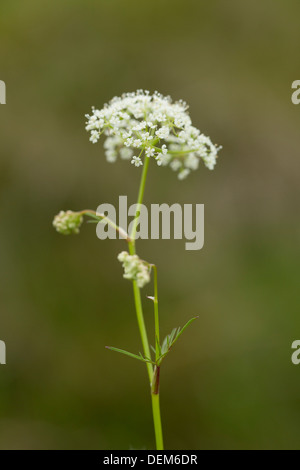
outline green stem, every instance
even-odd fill
[[[159,324],[158,303],[158,290],[157,273],[157,269],[156,265],[152,265],[153,270],[154,282],[154,301],[153,299],[154,305],[154,310],[155,330],[155,341],[156,361],[157,361],[160,355],[160,339]]]
[[[153,416],[155,433],[156,441],[156,449],[159,450],[164,450],[162,431],[161,419],[160,410],[160,405],[159,396],[158,392],[157,394],[152,393],[152,404]]]
[[[137,319],[141,337],[144,353],[145,357],[150,358],[151,356],[150,350],[144,318],[143,314],[140,290],[138,286],[136,281],[133,281],[133,288]],[[150,158],[146,157],[145,158],[142,175],[139,190],[138,199],[134,221],[130,236],[130,240],[128,243],[130,255],[134,255],[136,253],[135,248],[135,239],[139,213],[141,204],[142,204],[144,194],[146,179],[149,163]],[[150,383],[152,382],[153,370],[151,363],[146,363],[147,367]]]
[[[146,328],[144,320],[140,291],[136,281],[133,281],[133,288],[135,304],[137,319],[141,338],[143,347],[144,355],[145,357],[150,359],[151,355],[149,345]],[[151,363],[146,363],[150,383],[151,385],[153,374],[153,368]],[[131,254],[135,254],[130,249],[130,242],[129,244],[129,250]]]
[[[156,446],[157,450],[163,450],[163,439],[161,419],[160,410],[159,393],[160,379],[160,367],[157,363],[154,370],[151,389],[152,395],[152,407],[154,424],[156,440]],[[157,267],[153,263],[152,268],[153,268],[154,286],[154,308],[155,330],[155,339],[156,363],[161,353],[160,348],[159,316],[158,309],[158,292],[157,271]]]
[[[103,214],[98,213],[92,210],[83,210],[79,212],[79,214],[89,216],[92,218],[99,220],[101,222],[105,221],[109,225],[114,229],[119,232],[120,236],[126,240],[127,242],[131,241],[130,237],[124,229],[118,226],[110,219]]]
[[[139,216],[141,204],[142,204],[145,188],[147,174],[149,165],[150,159],[149,157],[145,157],[144,160],[143,170],[140,183],[138,198],[135,216],[133,223],[133,226],[130,235],[130,239],[131,237],[133,247],[135,253],[135,239]]]
[[[160,410],[159,397],[159,379],[160,367],[155,366],[154,372],[151,362],[146,364],[151,388],[152,406],[156,444],[157,450],[163,450],[163,442]],[[136,253],[135,246],[135,240],[140,210],[144,195],[146,180],[150,159],[151,158],[145,157],[139,190],[135,216],[128,244],[130,254],[133,255]],[[143,314],[140,290],[136,281],[133,281],[133,288],[135,303],[138,324],[142,342],[145,357],[151,358],[150,348]],[[155,334],[159,341],[158,305],[157,302],[157,272],[155,266],[154,273],[154,285],[156,304],[154,301],[155,309]],[[156,358],[158,357],[157,354],[158,347],[156,342]]]

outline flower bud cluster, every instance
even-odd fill
[[[138,255],[130,255],[128,252],[124,251],[118,255],[118,260],[121,262],[124,269],[124,273],[123,277],[126,279],[138,281],[137,282],[138,287],[141,288],[145,285],[150,282],[150,272],[149,265],[144,261],[139,258]]]
[[[83,221],[83,217],[80,213],[67,210],[69,211],[60,211],[58,215],[54,216],[53,225],[59,233],[66,235],[73,234],[79,234],[79,229]]]

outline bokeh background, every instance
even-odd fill
[[[299,1],[184,0],[142,2],[115,0],[0,1],[0,78],[7,84],[7,105],[0,107],[0,338],[7,343],[7,366],[0,366],[0,449],[135,449],[155,447],[146,371],[142,363],[105,350],[107,344],[137,352],[141,349],[130,283],[122,278],[122,269],[116,258],[125,242],[97,240],[94,225],[85,225],[79,236],[62,237],[52,229],[52,218],[61,209],[96,208],[102,201],[117,204],[119,195],[128,195],[129,204],[135,202],[140,171],[123,161],[113,165],[105,161],[102,144],[91,145],[84,129],[85,115],[93,104],[99,108],[113,96],[142,87],[188,101],[194,124],[224,147],[214,172],[202,168],[180,183],[172,171],[151,165],[145,199],[145,203],[205,203],[205,247],[199,252],[185,251],[183,241],[139,241],[139,254],[158,265],[162,335],[196,315],[201,316],[177,344],[162,370],[161,401],[166,447],[170,449],[299,449],[300,427],[300,368],[291,363],[291,343],[300,337],[299,306],[299,186],[300,108],[291,103],[291,83],[299,77]],[[152,305],[145,303],[145,317],[152,336]],[[142,291],[144,295],[153,293],[150,285]]]

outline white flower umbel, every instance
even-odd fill
[[[131,163],[135,165],[137,167],[141,166],[142,164],[143,166],[143,163],[140,157],[134,156],[133,155],[133,159],[132,157]]]
[[[79,234],[79,229],[83,221],[83,217],[82,214],[68,210],[69,211],[60,211],[58,215],[54,216],[53,225],[59,233],[66,235],[73,234],[71,233]]]
[[[201,159],[206,167],[212,170],[215,166],[218,152],[221,148],[213,144],[210,139],[193,126],[188,112],[186,103],[182,101],[172,102],[171,97],[165,97],[157,92],[152,95],[147,91],[139,90],[137,92],[124,94],[120,97],[115,97],[100,110],[92,108],[92,114],[87,116],[86,130],[90,132],[90,141],[95,144],[103,133],[106,137],[104,144],[106,157],[109,162],[115,162],[119,154],[122,159],[130,159],[136,149],[140,149],[140,156],[131,158],[131,163],[138,167],[142,164],[141,156],[145,153],[146,157],[155,159],[158,165],[164,166],[169,165],[173,170],[178,172],[178,178],[183,179],[193,170],[198,168]]]
[[[124,251],[118,255],[118,260],[121,262],[124,269],[124,273],[123,277],[126,279],[138,281],[137,282],[138,287],[141,288],[146,284],[150,282],[150,274],[149,265],[138,257],[138,255],[130,255],[128,252]]]

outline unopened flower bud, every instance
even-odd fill
[[[121,262],[124,269],[124,273],[123,277],[127,279],[137,281],[138,288],[142,288],[146,284],[150,282],[150,272],[148,264],[139,258],[138,255],[130,255],[128,252],[124,251],[118,255],[118,260]]]
[[[83,217],[80,213],[67,210],[69,211],[60,211],[60,213],[54,217],[53,225],[58,232],[65,235],[74,234],[79,234],[79,229],[83,221]]]

